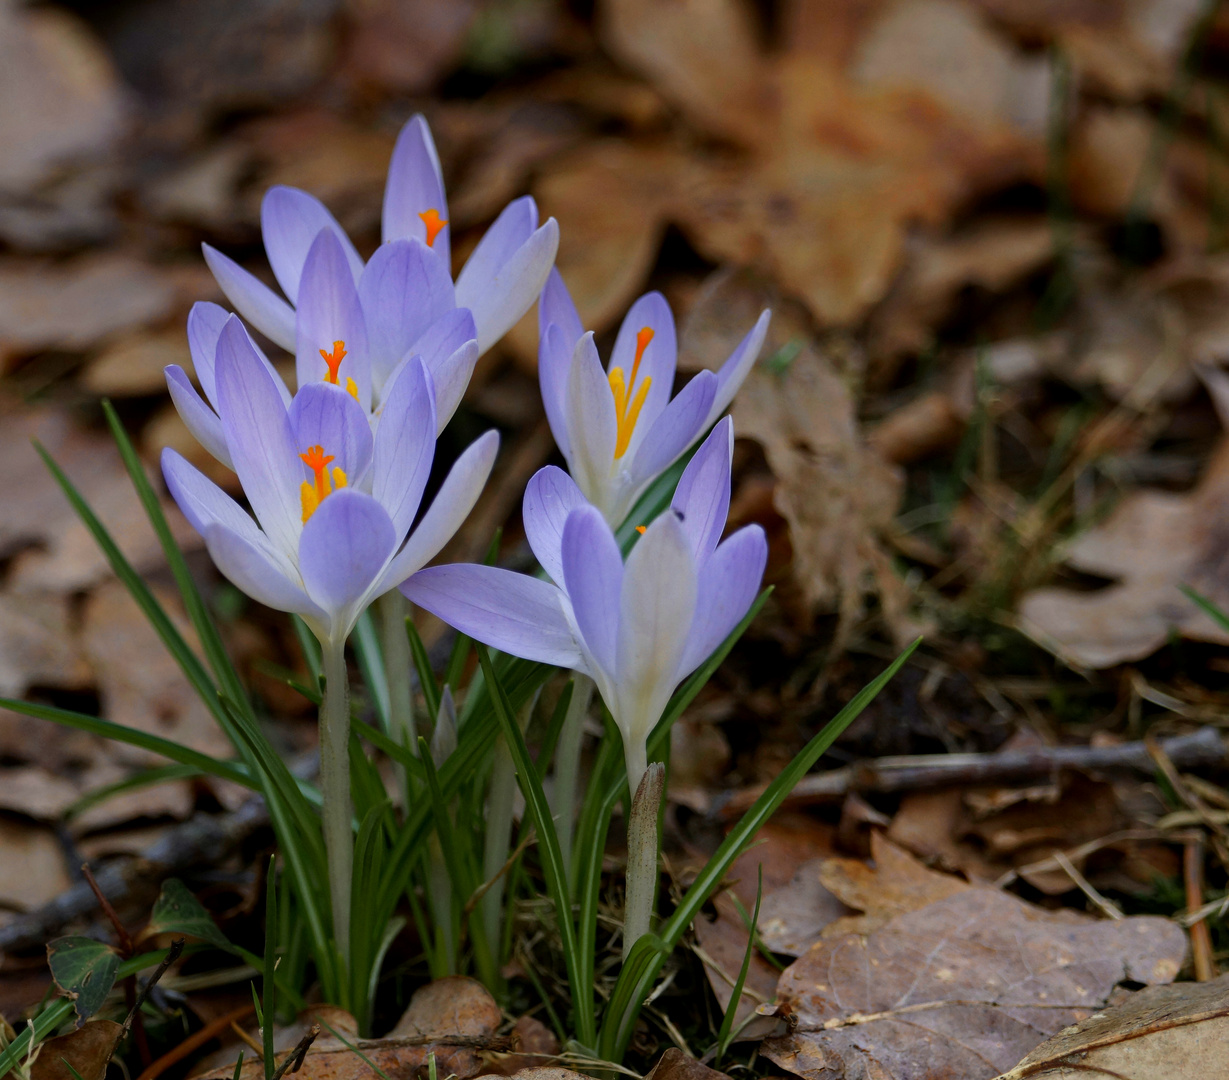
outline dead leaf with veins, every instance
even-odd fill
[[[1186,584],[1222,608],[1229,611],[1229,464],[1229,441],[1220,442],[1195,489],[1180,494],[1146,489],[1129,494],[1107,520],[1078,536],[1064,551],[1065,562],[1078,571],[1111,579],[1113,583],[1090,593],[1049,586],[1028,592],[1021,600],[1018,617],[1021,630],[1076,668],[1099,669],[1148,657],[1175,633],[1192,640],[1229,643],[1229,635],[1181,591]]]
[[[1046,911],[1000,890],[970,887],[891,920],[868,935],[859,933],[824,939],[782,975],[778,989],[779,1012],[789,1017],[793,1032],[764,1042],[762,1051],[778,1065],[808,1080],[834,1080],[838,1077],[871,1076],[887,1080],[990,1080],[1052,1033],[1101,1009],[1120,980],[1167,984],[1177,975],[1186,954],[1185,933],[1175,923],[1157,916],[1098,921],[1066,910]]]
[[[1172,1080],[1176,1077],[1217,1077],[1229,1075],[1229,974],[1208,982],[1149,987],[1053,1036],[1026,1056],[1017,1066],[994,1080],[1083,1080],[1102,1076],[1133,1080]]]

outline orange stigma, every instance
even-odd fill
[[[635,527],[635,531],[641,535],[645,534],[647,530],[647,526],[643,525],[639,525]]]
[[[347,354],[343,341],[338,340],[333,343],[333,349],[331,353],[323,349],[318,350],[329,369],[324,381],[337,385],[339,381],[338,375],[340,364]]]
[[[418,214],[426,228],[426,240],[427,246],[432,247],[437,236],[450,221],[441,218],[437,209],[431,208]]]
[[[301,459],[314,474],[314,482],[303,481],[300,491],[303,523],[307,522],[323,500],[335,489],[346,487],[348,482],[346,474],[340,467],[331,470],[332,482],[330,486],[330,471],[328,467],[335,457],[325,454],[322,445],[310,446],[307,451],[299,455]]]
[[[621,458],[628,448],[640,413],[652,382],[651,376],[646,376],[637,390],[636,383],[638,371],[646,349],[654,336],[654,330],[646,325],[638,331],[636,337],[636,348],[630,382],[625,382],[622,367],[612,368],[608,377],[615,403],[617,424],[617,437],[614,458]]]

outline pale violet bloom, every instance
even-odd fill
[[[257,520],[175,451],[164,449],[161,463],[168,488],[187,519],[200,532],[217,567],[241,590],[271,608],[300,614],[322,642],[342,643],[367,605],[426,564],[448,541],[472,508],[491,470],[499,442],[495,431],[482,436],[460,456],[426,513],[411,532],[431,469],[436,441],[436,400],[430,372],[421,360],[411,359],[385,400],[383,421],[373,432],[365,411],[348,391],[320,379],[303,386],[292,399],[233,314],[222,325],[209,375],[221,438]]]
[[[553,434],[576,484],[612,527],[618,528],[644,490],[691,446],[723,414],[757,358],[766,336],[770,315],[767,309],[718,372],[701,371],[672,399],[677,353],[675,323],[667,300],[655,291],[636,300],[622,323],[610,359],[609,371],[603,370],[591,333],[584,332],[577,310],[557,270],[552,270],[542,294],[539,309],[539,377],[546,414]]]
[[[420,357],[434,379],[437,424],[442,429],[458,406],[478,357],[528,310],[541,290],[558,246],[558,228],[553,219],[538,227],[536,204],[528,196],[510,203],[482,239],[453,284],[448,215],[439,161],[425,120],[417,115],[404,126],[394,150],[384,197],[383,243],[366,264],[331,213],[313,195],[281,185],[267,191],[262,206],[262,231],[268,260],[285,299],[217,250],[205,245],[205,258],[227,298],[250,324],[295,356],[297,388],[324,380],[346,388],[375,421],[397,377],[411,357]],[[167,379],[174,400],[190,430],[225,464],[232,455],[219,440],[211,356],[227,313],[215,305],[197,305],[190,318],[189,333],[196,370],[208,403],[201,400],[180,367],[167,368]]]
[[[592,677],[622,734],[630,786],[634,793],[646,766],[646,741],[677,685],[715,650],[747,612],[758,591],[767,557],[766,539],[759,525],[745,526],[720,543],[729,506],[733,424],[727,417],[718,424],[683,472],[671,508],[647,526],[625,561],[609,524],[564,471],[550,465],[533,476],[525,493],[523,514],[528,541],[551,581],[484,565],[458,564],[430,567],[412,576],[401,589],[411,600],[472,637],[513,655],[572,669]]]

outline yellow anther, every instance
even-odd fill
[[[418,214],[426,229],[426,240],[427,246],[432,247],[437,236],[449,222],[448,219],[442,219],[437,209],[431,208]]]
[[[353,378],[347,377],[346,382],[346,391],[357,401],[359,400],[358,389],[357,385]]]
[[[616,410],[617,434],[614,458],[621,458],[628,448],[641,410],[653,379],[647,375],[636,388],[638,370],[648,345],[654,337],[654,330],[646,326],[638,330],[635,356],[629,384],[625,379],[623,370],[619,367],[612,368],[608,376]]]
[[[321,356],[324,360],[328,368],[324,381],[337,385],[339,381],[338,374],[340,364],[347,354],[343,341],[338,340],[333,343],[333,349],[331,353],[323,349],[319,350]]]
[[[310,446],[307,451],[299,455],[301,459],[315,475],[312,482],[305,481],[301,483],[300,492],[303,524],[307,522],[323,500],[335,489],[341,489],[348,485],[347,474],[339,467],[327,468],[334,460],[334,456],[325,454],[322,445]],[[330,486],[330,472],[333,478]]]

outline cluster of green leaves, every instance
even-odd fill
[[[153,921],[239,954],[267,975],[263,1012],[273,1012],[273,979],[280,1003],[296,1008],[313,976],[325,999],[351,1011],[367,1030],[385,953],[404,925],[403,904],[417,922],[433,976],[455,967],[473,970],[498,994],[502,962],[512,952],[512,912],[519,897],[534,894],[539,874],[552,903],[572,998],[566,1025],[575,1046],[609,1062],[621,1061],[643,1003],[669,956],[734,861],[796,783],[901,666],[907,653],[864,690],[804,749],[743,817],[661,927],[637,942],[608,999],[600,1002],[595,986],[603,855],[615,808],[630,803],[619,736],[608,717],[578,818],[571,864],[565,862],[543,784],[567,709],[567,690],[555,708],[534,759],[516,718],[553,673],[553,668],[495,653],[458,636],[441,682],[411,624],[406,629],[428,714],[436,717],[446,687],[455,693],[475,647],[481,666],[464,690],[456,749],[436,768],[425,748],[402,743],[390,726],[387,686],[379,642],[369,616],[363,617],[351,642],[369,692],[373,722],[356,712],[350,758],[356,835],[348,968],[332,932],[318,790],[293,774],[269,740],[162,512],[160,503],[114,410],[104,403],[107,422],[163,550],[201,649],[199,656],[69,478],[40,446],[39,453],[107,558],[235,749],[232,760],[219,760],[164,738],[83,713],[29,702],[0,700],[4,707],[154,751],[173,763],[125,783],[129,786],[197,774],[241,783],[264,798],[278,842],[285,887],[270,890],[265,960],[233,948],[181,884],[170,883]],[[493,883],[482,879],[483,807],[499,740],[510,750],[527,810],[515,854],[506,865],[508,900],[499,940],[492,940],[478,900]],[[766,602],[767,589],[722,646],[679,688],[649,739],[649,760],[666,760],[670,729]],[[52,963],[64,966],[74,956],[91,956],[89,1007],[133,966],[94,944],[61,947]],[[0,1073],[67,1018],[72,1006],[56,1001],[0,1057]],[[451,918],[434,925],[420,898],[432,874],[431,845],[441,856],[451,890]],[[667,507],[683,465],[680,461],[643,499],[630,521],[648,521]],[[315,703],[321,699],[320,654],[309,632],[297,626],[311,681],[292,684]],[[405,807],[396,808],[365,742],[399,766],[405,778]],[[735,998],[719,1041],[728,1046]],[[638,538],[629,525],[619,537],[627,548]]]

